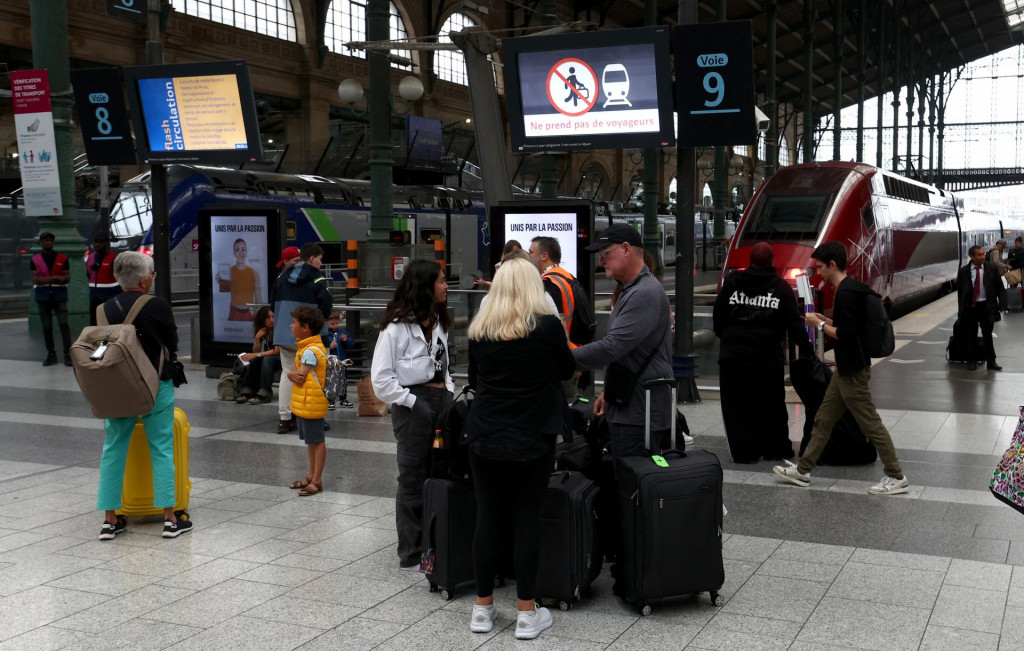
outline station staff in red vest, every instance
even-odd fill
[[[88,254],[86,261],[86,271],[88,279],[89,295],[90,304],[89,309],[90,325],[96,325],[96,310],[98,306],[118,295],[123,291],[113,274],[113,262],[116,256],[110,249],[109,235],[104,231],[100,231],[93,235],[93,251]]]
[[[56,313],[62,339],[65,365],[71,366],[69,349],[72,342],[68,320],[68,285],[70,278],[68,259],[66,255],[54,251],[55,236],[49,232],[42,232],[38,238],[42,251],[33,256],[30,263],[31,278],[34,286],[34,296],[38,305],[47,352],[47,356],[42,365],[47,366],[57,364],[58,358],[56,354],[52,326],[52,316]]]

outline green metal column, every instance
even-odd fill
[[[892,104],[893,108],[893,125],[892,162],[891,169],[895,172],[899,155],[899,111],[901,103],[900,98],[900,79],[902,75],[901,64],[901,35],[898,24],[895,26],[894,42],[895,58],[894,67],[893,100]]]
[[[866,95],[865,81],[867,52],[866,47],[866,0],[859,0],[859,6],[857,23],[858,27],[857,45],[858,51],[858,103],[856,145],[856,159],[858,163],[864,161],[864,106]]]
[[[770,119],[769,126],[766,136],[766,143],[765,178],[771,177],[775,172],[778,160],[778,109],[776,101],[776,79],[777,39],[776,21],[778,0],[769,0],[766,8],[767,56],[767,76],[765,112]]]
[[[725,220],[726,216],[725,209],[730,205],[729,170],[729,156],[724,146],[715,146],[714,151],[714,178],[713,193],[714,213],[712,235],[717,242],[725,239]],[[721,22],[727,20],[727,4],[725,0],[717,0],[716,21]]]
[[[805,68],[804,72],[805,80],[804,92],[803,131],[802,139],[803,149],[803,163],[812,162],[814,149],[813,144],[813,116],[814,100],[813,95],[814,83],[813,74],[814,54],[813,31],[815,14],[814,9],[814,0],[804,0],[804,19],[803,23]]]
[[[368,106],[370,131],[370,162],[371,198],[370,231],[368,243],[386,243],[393,223],[392,189],[393,181],[392,169],[393,165],[391,137],[390,69],[386,53],[380,50],[368,50],[367,55],[369,74]],[[370,0],[367,4],[367,41],[384,41],[389,39],[389,0]]]
[[[879,37],[876,58],[878,65],[879,74],[878,78],[876,128],[876,167],[883,168],[883,122],[884,112],[883,101],[885,90],[886,72],[885,68],[887,59],[886,50],[886,18],[887,4],[882,2],[878,9]]]
[[[72,140],[74,126],[72,122],[73,98],[71,93],[66,0],[32,0],[30,5],[33,67],[48,71],[53,116],[56,153],[61,191],[62,214],[39,217],[40,232],[47,231],[55,234],[55,250],[68,255],[71,278],[69,289],[69,320],[72,338],[88,323],[88,307],[87,284],[83,259],[85,245],[77,229]],[[30,300],[30,331],[40,331],[37,304]],[[56,341],[61,340],[55,321],[53,327]],[[36,252],[40,250],[37,243],[31,251]]]
[[[659,157],[659,148],[646,148],[643,152],[643,180],[644,216],[643,237],[644,247],[654,258],[656,262],[654,272],[659,274],[663,271],[658,254],[657,213],[657,205],[659,193],[658,175]],[[644,9],[644,21],[646,26],[653,26],[657,24],[657,14],[658,4],[657,0],[645,0]]]
[[[842,127],[841,120],[842,98],[843,62],[844,36],[844,0],[834,0],[834,13],[835,17],[834,36],[834,97],[833,106],[834,110],[833,139],[833,161],[841,160],[841,145]]]
[[[559,154],[542,154],[539,185],[541,197],[545,199],[556,199],[558,195],[559,178],[558,171]],[[541,0],[539,6],[541,13],[541,25],[546,26],[556,25],[557,20],[557,0]]]

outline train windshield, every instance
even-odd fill
[[[817,235],[834,197],[829,195],[800,194],[802,195],[771,195],[763,197],[758,203],[756,214],[749,220],[743,234],[745,238],[758,239],[814,239]]]
[[[110,226],[112,239],[126,239],[140,236],[149,231],[152,223],[152,213],[149,195],[145,192],[122,191],[110,215]]]

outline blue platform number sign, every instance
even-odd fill
[[[750,21],[731,21],[727,22],[682,26],[675,28],[676,94],[678,114],[678,145],[691,147],[706,146],[756,144],[757,136],[754,113],[752,29]]]
[[[120,71],[117,67],[96,69],[76,70],[71,72],[72,84],[88,161],[92,165],[136,164],[135,148],[132,142],[129,118],[124,103]]]

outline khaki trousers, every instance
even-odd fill
[[[798,464],[798,471],[806,475],[814,468],[830,437],[833,427],[848,408],[865,435],[875,447],[883,463],[885,475],[895,478],[903,478],[903,473],[891,437],[878,414],[870,393],[870,366],[848,376],[842,376],[838,373],[834,373],[815,418],[810,440]]]

